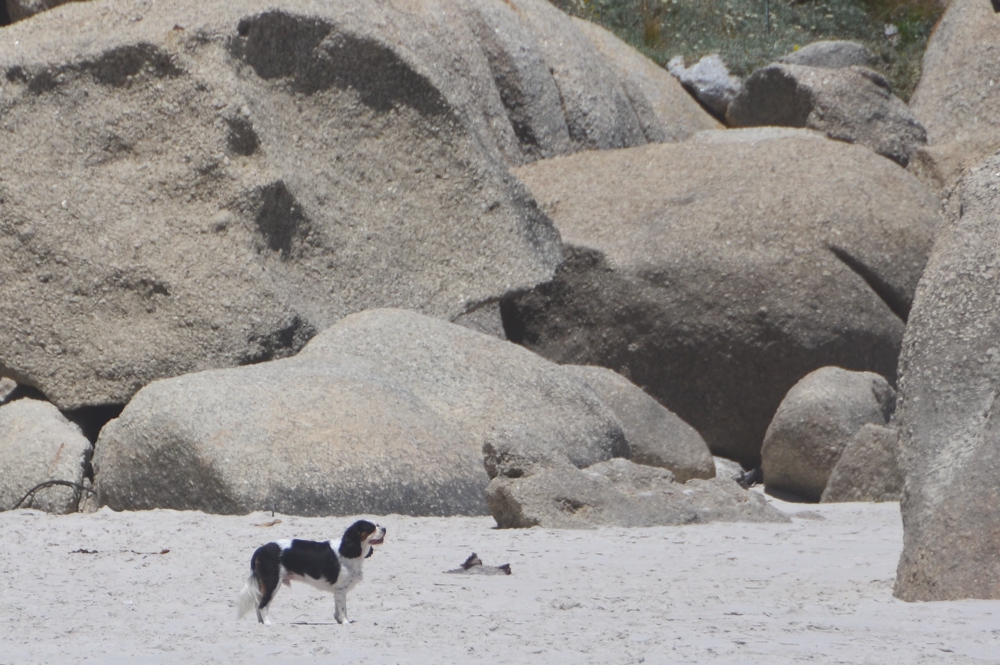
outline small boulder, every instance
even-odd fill
[[[904,102],[892,94],[889,84],[881,74],[863,67],[835,69],[776,63],[757,70],[747,79],[741,92],[729,105],[726,115],[727,123],[734,127],[773,125],[811,128],[822,132],[834,139],[863,145],[905,167],[918,147],[927,143],[926,133]]]
[[[739,463],[723,457],[716,456],[712,457],[715,465],[715,477],[736,480],[744,475],[745,471]]]
[[[676,56],[668,62],[667,68],[698,101],[719,118],[725,117],[729,105],[740,93],[743,85],[738,78],[730,74],[725,64],[718,55],[713,54],[702,58],[690,68],[685,67],[683,56]]]
[[[837,69],[855,66],[870,67],[875,61],[874,55],[864,46],[856,42],[844,40],[824,40],[811,43],[778,59],[779,63],[816,67]]]
[[[523,528],[537,526],[548,528],[587,528],[603,525],[631,527],[691,524],[717,521],[786,522],[788,518],[768,504],[761,494],[743,490],[730,479],[693,480],[683,484],[675,482],[672,473],[665,469],[636,464],[622,459],[614,459],[582,469],[566,464],[552,464],[536,467],[529,475],[518,477],[496,476],[487,489],[487,502],[499,528]]]
[[[837,367],[824,367],[809,374],[792,387],[780,405],[765,435],[762,451],[763,480],[767,489],[790,493],[811,501],[819,501],[834,467],[853,436],[866,423],[887,424],[895,405],[895,392],[884,378],[872,372],[853,372]]]
[[[902,497],[903,477],[900,467],[900,449],[899,434],[897,430],[870,423],[862,426],[847,445],[831,474],[821,498],[821,503],[860,501],[873,502],[898,501]]]
[[[79,427],[66,419],[54,405],[43,401],[25,398],[0,406],[0,470],[0,510],[9,510],[35,486],[48,480],[60,480],[80,484],[84,483],[84,466],[93,450],[91,444],[83,435]],[[58,514],[76,512],[80,497],[80,490],[65,486],[53,486],[38,490],[22,507],[31,507]]]
[[[692,478],[711,478],[715,476],[715,465],[707,444],[695,430],[673,413],[661,405],[623,376],[609,369],[596,366],[569,366],[564,366],[579,375],[613,411],[621,423],[631,450],[631,461],[641,464],[666,468],[672,471],[677,481],[682,483]]]

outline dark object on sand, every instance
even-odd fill
[[[738,484],[745,489],[748,489],[756,485],[763,483],[763,473],[761,465],[743,473],[735,479]],[[995,1],[1000,2],[1000,0]]]
[[[992,4],[993,8],[996,13],[1000,13],[1000,0],[992,0]]]
[[[511,575],[512,573],[509,562],[498,566],[484,566],[482,562],[476,553],[472,553],[460,567],[445,572],[455,574],[469,574],[498,575],[500,574]]]

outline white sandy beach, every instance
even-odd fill
[[[389,529],[385,545],[366,563],[365,580],[349,597],[350,626],[333,623],[334,598],[300,584],[281,591],[272,607],[273,626],[260,626],[251,615],[236,622],[233,601],[247,574],[250,554],[258,544],[284,537],[337,538],[352,518],[303,518],[263,513],[234,517],[170,511],[52,515],[29,510],[1,513],[0,663],[350,663],[670,663],[950,663],[1000,663],[1000,600],[910,604],[893,599],[891,591],[902,535],[898,504],[791,505],[770,499],[784,511],[801,514],[790,524],[724,524],[636,529],[603,528],[592,531],[497,530],[491,518],[416,518],[393,515],[374,518]],[[445,575],[475,550],[486,564],[511,563],[512,576]]]

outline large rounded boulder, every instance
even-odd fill
[[[905,600],[1000,599],[1000,493],[1000,429],[994,419],[1000,386],[1000,213],[1000,157],[992,157],[966,177],[960,191],[961,216],[941,232],[917,293],[900,360],[900,401],[896,419],[902,445],[902,469],[905,479],[902,509],[904,540],[894,594]]]
[[[617,147],[682,137],[715,124],[690,101],[678,116],[656,100],[686,96],[668,77],[632,85],[630,75],[609,61],[574,21],[543,0],[381,3],[242,0],[220,4],[183,0],[168,4],[71,3],[7,28],[0,46],[0,172],[0,337],[0,373],[40,390],[61,409],[125,402],[153,379],[292,356],[316,333],[352,311],[400,305],[446,320],[549,279],[561,256],[558,233],[506,166],[581,149]]]
[[[157,381],[142,389],[119,416],[102,430],[94,462],[99,501],[116,509],[194,509],[217,513],[241,513],[267,509],[302,515],[393,513],[424,515],[485,514],[484,447],[501,438],[514,436],[542,456],[555,456],[583,467],[630,452],[619,422],[607,406],[573,373],[507,342],[407,310],[372,310],[349,316],[316,337],[298,356],[242,368],[214,370]]]
[[[538,162],[516,171],[560,229],[567,255],[552,282],[501,302],[507,336],[560,363],[602,365],[621,373],[696,429],[714,453],[756,467],[766,428],[786,392],[807,373],[830,364],[893,378],[909,307],[938,223],[938,202],[914,176],[865,148],[827,140],[806,130],[762,129],[707,132],[709,139],[577,155]]]

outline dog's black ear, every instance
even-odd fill
[[[351,537],[354,534],[345,534],[340,545],[339,550],[340,554],[346,558],[357,558],[361,557],[362,552],[360,540],[355,536]]]

